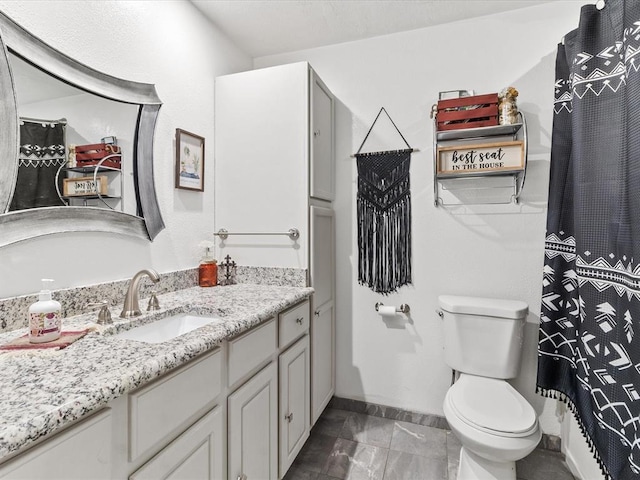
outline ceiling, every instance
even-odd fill
[[[253,58],[351,41],[457,21],[547,3],[553,0],[191,0],[195,6],[242,49]]]

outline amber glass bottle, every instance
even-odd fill
[[[199,266],[199,287],[212,287],[217,285],[217,262],[210,254],[210,249],[206,248],[206,253],[201,262]]]

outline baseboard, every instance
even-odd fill
[[[373,416],[412,423],[420,425],[449,430],[448,422],[445,417],[437,415],[413,412],[393,407],[382,405],[351,399],[333,396],[328,405],[328,408],[332,408],[367,414]],[[554,435],[548,435],[543,433],[540,447],[549,450],[559,452],[561,451],[561,438]]]
[[[329,403],[329,407],[344,410],[356,412],[378,417],[401,421],[448,430],[449,427],[445,417],[432,414],[424,414],[405,410],[393,407],[370,403],[358,400],[343,398],[334,396]]]

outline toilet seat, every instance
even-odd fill
[[[537,416],[532,406],[508,383],[504,380],[461,374],[459,379],[449,390],[447,394],[447,401],[452,410],[460,420],[476,429],[495,435],[505,437],[524,437],[533,433],[538,427]]]

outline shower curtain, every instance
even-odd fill
[[[55,182],[57,170],[66,163],[65,134],[65,123],[48,121],[38,122],[21,119],[20,131],[19,166],[14,194],[9,209],[11,211],[50,206],[61,206],[65,205],[58,195]],[[60,183],[64,176],[60,176]]]
[[[640,296],[640,71],[640,0],[607,0],[603,10],[590,5],[582,7],[579,27],[566,36],[557,53],[548,214],[543,281],[537,386],[540,393],[564,400],[573,412],[605,477],[616,480],[637,479],[640,475]]]

